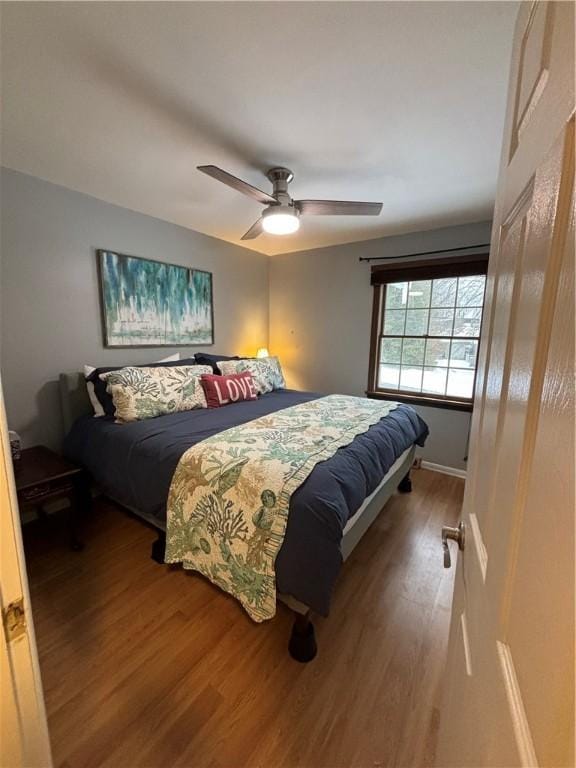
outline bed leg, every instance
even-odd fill
[[[398,486],[398,491],[401,493],[410,493],[412,490],[412,483],[410,477],[410,470],[400,482]]]
[[[304,614],[296,613],[289,644],[289,651],[292,658],[300,662],[305,663],[309,662],[314,659],[317,653],[317,647],[314,626],[310,620],[310,611]]]
[[[166,534],[162,531],[158,531],[158,538],[153,542],[151,550],[151,558],[156,562],[160,564],[164,564],[164,560],[166,545]]]

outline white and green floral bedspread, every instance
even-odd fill
[[[276,612],[275,559],[284,539],[291,495],[309,476],[316,464],[327,459],[394,409],[399,404],[341,395],[331,395],[281,410],[217,434],[195,445],[183,454],[172,479],[167,507],[166,563],[183,563],[184,568],[197,570],[218,586],[238,599],[252,619],[259,622],[272,618]]]

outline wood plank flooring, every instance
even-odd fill
[[[315,618],[319,655],[312,663],[304,666],[290,659],[286,648],[293,616],[282,604],[274,621],[256,626],[236,602],[194,574],[154,563],[149,557],[154,531],[109,502],[99,501],[85,528],[86,548],[81,554],[67,550],[67,537],[56,519],[24,526],[32,601],[55,765],[64,768],[296,768],[379,768],[391,766],[431,766],[438,727],[440,686],[447,640],[454,571],[443,570],[440,537],[441,524],[457,522],[464,481],[423,470],[413,471],[413,494],[395,495],[342,569],[329,619]]]

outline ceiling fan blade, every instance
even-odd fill
[[[382,209],[382,203],[368,202],[342,201],[320,200],[299,200],[293,202],[302,215],[379,215]]]
[[[262,225],[262,218],[259,218],[242,237],[241,240],[245,240],[254,239],[258,237],[263,232]]]
[[[278,202],[275,197],[247,183],[227,172],[213,165],[205,165],[203,166],[197,166],[197,170],[202,172],[223,183],[239,192],[252,198],[265,205]]]

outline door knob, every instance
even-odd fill
[[[464,550],[465,546],[465,524],[461,521],[457,527],[449,526],[443,526],[441,536],[444,559],[444,568],[451,568],[451,558],[448,540],[451,539],[457,542],[459,550]]]

